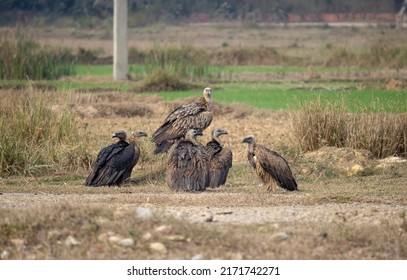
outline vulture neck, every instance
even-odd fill
[[[211,108],[212,100],[206,100],[205,97],[203,97],[203,96],[199,98],[196,102],[196,103],[205,107],[206,107],[207,111],[208,110]]]
[[[247,152],[251,154],[254,154],[255,149],[256,145],[255,143],[249,143],[247,146]]]
[[[137,147],[139,146],[140,142],[138,138],[139,137],[133,136],[135,137],[131,137],[128,141],[130,145],[133,145]]]
[[[222,145],[222,143],[219,137],[220,136],[213,136],[213,141],[217,142],[221,147]]]
[[[187,140],[191,142],[195,145],[198,144],[197,138],[194,136],[192,137],[186,137],[186,141]]]

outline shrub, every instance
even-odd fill
[[[152,49],[147,55],[147,59],[146,64],[150,69],[149,73],[153,72],[157,68],[164,69],[171,73],[175,73],[183,77],[194,77],[192,76],[201,77],[207,75],[208,62],[207,55],[202,49],[198,49],[194,47],[190,46],[182,46],[180,47],[171,47],[163,49],[157,47]]]
[[[65,48],[52,48],[49,46],[42,46],[35,41],[30,37],[19,31],[13,35],[7,32],[0,35],[0,79],[4,79],[8,80],[15,79],[30,79],[34,80],[45,79],[56,79],[63,75],[69,75],[73,73],[73,67],[74,57],[69,49]]]
[[[325,146],[348,147],[356,149],[364,149],[370,151],[375,157],[382,158],[395,155],[400,156],[407,156],[407,113],[365,112],[351,113],[347,113],[344,102],[337,102],[323,105],[320,99],[303,105],[300,110],[292,112],[292,122],[294,138],[303,151],[313,151]]]
[[[162,69],[158,68],[151,73],[146,76],[144,80],[143,80],[137,85],[132,89],[140,92],[157,91],[178,91],[187,90],[195,87],[194,85],[186,83],[180,80],[178,75],[170,73]]]

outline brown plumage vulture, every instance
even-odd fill
[[[194,102],[186,105],[181,106],[172,111],[165,119],[163,124],[156,130],[152,136],[152,140],[156,145],[156,149],[154,150],[154,154],[158,154],[167,151],[176,140],[183,138],[188,130],[194,128],[202,131],[208,127],[211,124],[213,116],[212,112],[210,111],[212,102],[212,89],[208,87],[203,90],[203,96],[199,98]]]
[[[228,176],[229,170],[232,166],[232,160],[233,156],[231,150],[222,146],[220,138],[219,139],[220,135],[225,135],[229,133],[225,130],[215,128],[212,132],[212,140],[206,144],[206,150],[210,157],[210,180],[209,187],[217,187],[225,184]]]
[[[209,172],[209,156],[206,151],[204,146],[196,139],[197,136],[201,136],[202,134],[201,130],[195,129],[191,129],[187,131],[184,139],[180,139],[172,145],[168,152],[166,170],[167,174],[166,178],[169,188],[178,191],[204,191],[208,186],[210,181]]]
[[[268,190],[275,190],[276,186],[277,185],[287,190],[292,191],[298,190],[296,181],[289,166],[287,161],[280,155],[276,152],[262,145],[256,143],[255,138],[251,135],[243,138],[243,143],[247,143],[247,153],[248,161],[262,181],[264,186],[266,186]]]
[[[140,156],[140,143],[138,138],[147,136],[147,134],[142,131],[132,132],[131,137],[126,142],[127,136],[126,132],[121,130],[113,134],[111,138],[119,138],[118,142],[104,148],[99,152],[91,173],[90,173],[85,182],[85,186],[110,186],[115,185],[119,186],[129,181],[133,168],[137,163]]]

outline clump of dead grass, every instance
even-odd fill
[[[334,67],[345,66],[386,67],[399,69],[406,66],[407,50],[406,46],[399,46],[394,43],[390,43],[387,41],[377,41],[370,44],[360,52],[356,52],[345,48],[341,48],[333,49],[327,56],[325,60],[325,66]]]
[[[171,73],[164,70],[159,67],[145,77],[142,81],[133,88],[134,91],[139,92],[145,92],[168,91],[180,91],[187,90],[195,88],[199,88],[196,85],[182,81],[176,73]]]
[[[336,102],[323,105],[320,98],[303,106],[300,110],[292,112],[292,122],[294,138],[303,151],[313,151],[325,146],[348,147],[356,149],[362,149],[370,151],[375,157],[382,158],[390,156],[407,156],[407,113],[369,112],[348,113],[345,106],[344,102]]]
[[[90,163],[90,154],[87,149],[86,140],[86,136],[81,135],[74,114],[67,108],[57,113],[53,111],[50,102],[54,97],[55,93],[51,92],[40,92],[32,89],[27,92],[14,92],[10,91],[1,93],[0,116],[0,159],[1,168],[0,171],[3,174],[25,174],[25,175],[42,173],[48,170],[60,170],[58,169],[75,170]]]
[[[238,47],[224,48],[217,50],[212,51],[210,54],[212,63],[219,65],[285,65],[294,60],[294,58],[286,56],[281,54],[275,49],[270,47],[265,47],[262,46],[258,47]]]

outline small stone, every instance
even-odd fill
[[[289,239],[290,236],[289,235],[287,232],[279,232],[275,234],[271,237],[275,240],[278,241],[283,241]]]
[[[233,260],[243,260],[243,254],[239,252],[237,253],[235,253],[231,254],[230,259]]]
[[[145,219],[151,219],[153,215],[151,210],[148,208],[138,207],[136,210],[136,215],[138,218]]]
[[[65,245],[68,246],[75,246],[80,244],[80,242],[71,235],[70,235],[66,238],[65,242]]]
[[[209,213],[205,216],[204,221],[205,222],[213,222],[214,218],[212,214],[210,213]]]
[[[10,251],[6,249],[4,250],[3,250],[0,256],[0,257],[2,260],[6,260],[9,259],[10,255]]]
[[[162,225],[155,228],[156,233],[157,232],[163,232],[167,231],[171,229],[171,227],[166,225]]]
[[[155,243],[150,243],[149,248],[154,251],[161,253],[167,253],[167,250],[165,245],[159,242],[153,242]]]
[[[15,247],[20,248],[23,246],[25,241],[22,239],[11,239],[10,241]]]
[[[112,221],[109,219],[104,217],[100,217],[96,219],[96,223],[99,225],[105,225],[110,223]]]
[[[184,236],[180,235],[171,235],[167,237],[169,239],[167,240],[174,241],[178,241],[183,242],[181,241],[186,241],[186,238]]]
[[[205,259],[204,255],[200,254],[196,254],[198,255],[194,255],[191,259],[192,260],[205,260]]]
[[[350,169],[348,173],[350,174],[348,175],[354,175],[359,173],[363,171],[364,169],[361,165],[357,164],[353,165]]]
[[[131,238],[126,238],[121,240],[120,240],[118,244],[124,247],[130,247],[134,245],[135,243],[133,239]]]
[[[145,232],[147,233],[143,234],[142,238],[145,240],[150,240],[152,238],[152,234],[149,232]]]
[[[57,236],[60,235],[60,232],[56,230],[50,230],[49,232],[48,230],[47,236],[48,238],[52,238]]]
[[[107,242],[108,240],[108,234],[106,233],[100,233],[102,234],[98,235],[97,239],[101,242]]]
[[[115,244],[119,243],[122,239],[122,237],[115,235],[114,236],[110,236],[108,239],[109,242]]]

